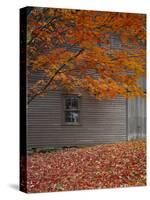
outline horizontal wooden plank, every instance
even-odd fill
[[[126,139],[126,101],[124,98],[120,97],[114,100],[100,101],[91,96],[86,94],[80,97],[81,101],[80,111],[81,125],[77,126],[67,126],[63,125],[62,120],[62,114],[63,110],[62,105],[62,95],[60,90],[55,92],[49,92],[49,94],[43,97],[39,97],[34,100],[29,106],[27,112],[27,132],[28,148],[35,147],[56,146],[60,147],[63,146],[67,146],[84,144],[88,144],[109,143],[116,141],[121,141]]]

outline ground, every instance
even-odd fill
[[[108,188],[120,187],[135,186],[142,186],[146,185],[146,143],[142,139],[137,141],[124,142],[113,144],[106,144],[83,148],[73,148],[50,153],[34,153],[28,156],[27,161],[28,161],[27,168],[27,192],[40,192],[61,191],[76,190],[85,189]]]

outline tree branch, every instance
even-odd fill
[[[55,17],[57,16],[53,17],[54,18],[50,19],[49,23],[48,21],[47,24],[39,28],[40,31],[46,28],[51,25],[52,22],[56,19],[60,17],[60,16]],[[27,44],[28,45],[30,45],[33,41],[35,38],[36,37],[38,36],[40,32],[38,33],[33,37],[31,39]]]
[[[58,68],[54,74],[49,80],[46,85],[45,85],[41,91],[35,94],[28,100],[28,104],[32,102],[33,100],[34,98],[35,100],[35,97],[42,94],[49,86],[54,79],[55,77],[59,72],[61,70],[67,65],[65,64],[62,65]],[[80,49],[80,50],[76,55],[72,57],[67,60],[67,63],[78,57],[84,50],[85,49]]]

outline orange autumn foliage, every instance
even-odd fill
[[[55,90],[64,88],[65,90],[72,91],[76,90],[81,94],[84,90],[99,99],[106,99],[113,98],[119,95],[126,97],[140,96],[144,96],[144,92],[137,83],[140,78],[145,76],[145,48],[146,44],[145,15],[141,14],[136,14],[124,13],[78,10],[42,8],[33,8],[27,17],[27,61],[29,78],[31,78],[37,73],[41,74],[38,79],[29,89],[29,104],[36,96],[45,94],[49,90]],[[112,45],[112,41],[117,45]]]

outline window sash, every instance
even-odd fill
[[[110,38],[111,48],[116,48],[114,49],[121,48],[121,43],[120,38],[116,36],[113,36]]]
[[[80,98],[76,95],[67,95],[63,97],[63,120],[64,124],[69,125],[79,125],[80,123]],[[70,108],[65,108],[67,107],[66,104],[66,100],[69,99],[70,99],[71,103],[72,106],[72,100],[75,99],[76,99],[77,103],[77,107],[76,108],[71,106]],[[74,115],[75,115],[76,112],[77,114],[77,116],[75,116],[74,117],[74,121],[73,119],[73,114],[70,114],[70,121],[68,120],[67,122],[66,118],[67,120],[66,115],[66,113],[72,113],[70,112],[74,113]]]
[[[64,108],[67,109],[74,109],[74,110],[79,108],[79,101],[78,97],[72,96],[68,97],[65,97]],[[68,100],[68,104],[67,106],[67,102]]]

